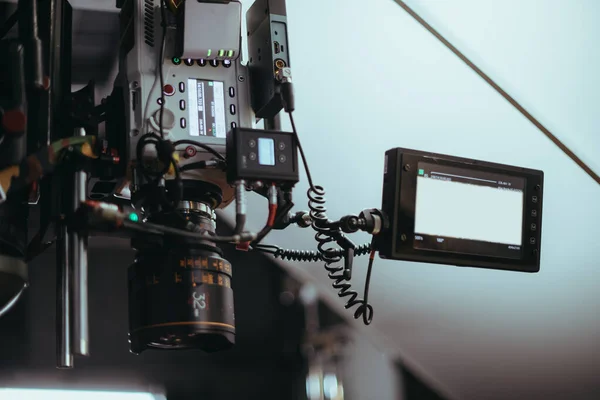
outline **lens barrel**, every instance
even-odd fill
[[[222,252],[215,244],[208,241],[199,243],[180,238],[165,239],[162,244],[149,245],[140,250],[134,263],[129,269],[129,311],[131,352],[138,354],[147,348],[158,349],[199,349],[209,352],[225,350],[231,348],[235,342],[235,324],[233,290],[231,285],[232,275],[232,265],[222,257]],[[180,212],[180,216],[197,224],[202,228],[214,232],[214,213],[203,206],[201,211],[197,208]]]

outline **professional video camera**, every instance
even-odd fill
[[[354,317],[370,325],[373,315],[367,288],[362,300],[350,285],[353,257],[370,254],[368,280],[376,251],[383,258],[530,272],[539,271],[543,180],[543,172],[400,148],[386,152],[382,206],[333,221],[326,216],[324,189],[313,182],[295,125],[290,49],[284,0],[257,0],[247,13],[248,64],[242,65],[242,5],[236,0],[116,0],[120,13],[119,71],[112,93],[96,107],[94,84],[70,94],[70,61],[70,7],[66,0],[52,0],[55,8],[43,33],[37,25],[37,0],[19,0],[18,11],[7,22],[8,30],[18,19],[19,39],[0,41],[0,299],[9,309],[27,285],[27,262],[47,248],[48,225],[56,225],[57,266],[60,276],[59,295],[60,311],[59,367],[72,367],[72,354],[88,355],[87,296],[87,239],[90,233],[130,237],[137,255],[129,270],[130,350],[195,348],[212,351],[230,348],[236,341],[231,267],[218,244],[233,243],[242,251],[262,251],[286,260],[323,261],[339,297],[347,298],[346,308],[355,308]],[[292,224],[316,230],[317,251],[288,250],[260,243],[273,230],[284,229]],[[251,191],[268,198],[269,214],[265,227],[258,233],[245,231],[246,193]],[[299,154],[309,179],[308,211],[293,212],[292,190],[299,179]],[[236,226],[232,237],[216,235],[216,211],[236,201]],[[28,209],[36,203],[41,209],[40,232],[29,241],[27,229]],[[347,235],[361,230],[373,235],[372,243],[356,246]],[[290,117],[293,132],[282,132],[277,117],[283,109]],[[253,122],[264,119],[265,130],[253,129]]]

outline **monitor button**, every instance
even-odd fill
[[[249,144],[249,147],[252,148],[256,147],[256,141],[253,139],[251,139],[248,144]]]
[[[255,161],[257,157],[256,153],[250,153],[249,158],[251,161]]]
[[[186,120],[185,118],[181,118],[180,120],[180,124],[181,128],[185,129],[187,125]]]
[[[532,223],[531,226],[530,225],[532,231],[536,231],[537,227],[538,226],[534,223]]]
[[[194,63],[195,62],[191,59],[185,59],[184,61],[185,65],[190,66],[192,66]]]
[[[210,65],[214,67],[218,67],[219,65],[219,61],[217,60],[211,60],[210,63]]]
[[[180,100],[179,104],[180,110],[184,111],[186,108],[186,104],[185,100]]]
[[[206,66],[207,65],[207,61],[204,59],[199,59],[198,61],[197,59],[197,64],[202,67]]]
[[[534,245],[536,243],[536,239],[533,237],[531,237],[530,240],[530,244]]]
[[[533,196],[532,198],[532,202],[535,203],[539,202],[538,201],[538,197],[537,196]]]
[[[235,89],[234,87],[230,87],[229,90],[229,95],[231,98],[235,97]]]
[[[237,127],[237,123],[236,122],[232,122],[231,124],[231,128],[234,129]]]
[[[287,159],[285,155],[280,155],[279,158],[279,162],[281,163],[285,163]]]
[[[531,216],[533,217],[537,217],[537,209],[536,211],[535,209],[531,211]]]
[[[286,147],[286,146],[284,142],[280,142],[278,145],[279,150],[283,151]]]
[[[236,113],[236,107],[233,103],[231,106],[230,104],[230,113],[233,115],[237,114]]]
[[[184,82],[180,82],[179,85],[179,91],[182,93],[186,92],[185,91],[185,84]]]

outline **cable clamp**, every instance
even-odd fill
[[[236,250],[242,251],[246,251],[246,252],[250,250],[250,242],[243,242],[245,243],[240,243],[236,245]]]

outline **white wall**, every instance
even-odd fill
[[[345,376],[344,387],[345,400],[404,400],[404,388],[401,379],[401,375],[393,361],[389,356],[381,352],[366,338],[360,335],[355,334],[353,338],[353,342],[349,345],[342,370]]]

